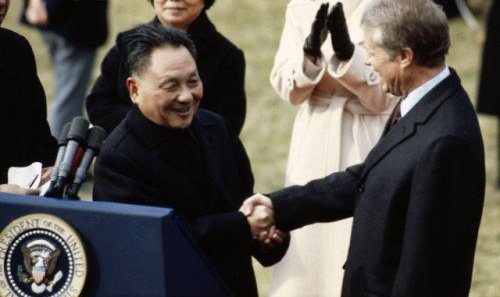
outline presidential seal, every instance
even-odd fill
[[[10,223],[0,234],[0,296],[8,297],[20,296],[24,297],[37,296],[79,296],[83,288],[87,272],[87,260],[84,246],[77,232],[67,223],[58,217],[47,214],[31,214],[19,218]]]

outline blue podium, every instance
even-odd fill
[[[171,209],[104,202],[70,201],[49,198],[15,195],[0,193],[0,295],[7,296],[25,295],[30,296],[54,296],[56,291],[65,296],[230,296],[230,293],[204,256],[186,228]]]

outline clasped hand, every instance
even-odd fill
[[[244,201],[243,205],[241,206],[240,211],[245,215],[250,226],[252,235],[254,239],[259,241],[264,248],[272,248],[283,243],[284,240],[289,234],[276,228],[274,220],[274,213],[271,199],[261,194],[255,194]]]

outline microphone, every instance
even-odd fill
[[[54,197],[58,198],[62,197],[63,192],[68,178],[71,172],[73,160],[78,151],[79,147],[83,145],[87,136],[88,132],[89,122],[83,117],[76,117],[72,120],[70,128],[68,132],[67,140],[68,140],[65,152],[60,165],[57,175],[56,181],[52,191],[50,193],[48,190],[44,196],[49,197]]]
[[[70,199],[79,199],[77,195],[83,182],[85,181],[87,174],[89,168],[94,157],[96,157],[99,153],[101,145],[106,135],[106,133],[104,129],[98,126],[94,126],[90,128],[88,137],[87,141],[87,145],[81,161],[77,168],[73,182],[70,186],[66,188],[63,198]]]
[[[59,138],[58,143],[59,147],[57,155],[56,160],[51,173],[49,186],[46,192],[46,193],[51,192],[53,191],[55,186],[58,173],[60,165],[64,156],[66,150],[66,146],[68,141],[67,137],[71,124],[71,122],[69,122],[64,125]]]

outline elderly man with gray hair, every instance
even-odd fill
[[[342,296],[467,296],[470,288],[474,255],[484,198],[485,176],[484,149],[477,117],[468,96],[462,87],[456,72],[444,63],[451,42],[446,16],[440,7],[430,0],[373,0],[365,12],[362,21],[364,36],[363,44],[367,51],[366,63],[373,66],[380,75],[385,90],[402,98],[387,123],[381,139],[368,155],[364,162],[302,186],[293,186],[266,196],[257,194],[246,200],[241,209],[249,216],[258,216],[274,223],[280,230],[292,230],[311,223],[334,221],[353,216],[353,224],[350,247],[345,269]],[[264,204],[267,208],[255,207]]]

